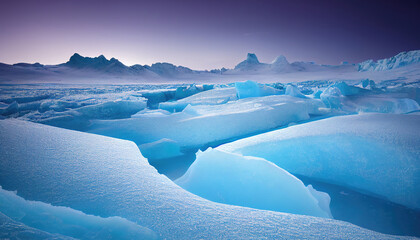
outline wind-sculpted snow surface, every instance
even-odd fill
[[[250,156],[260,157],[272,162],[293,174],[305,176],[340,185],[346,186],[415,209],[420,209],[420,148],[420,116],[416,114],[403,115],[385,114],[363,114],[358,115],[335,117],[312,122],[286,128],[239,140],[235,142],[223,145],[217,148],[224,151]]]
[[[302,99],[284,95],[277,95],[255,98],[247,98],[219,105],[205,105],[187,106],[182,112],[170,114],[165,114],[161,112],[151,111],[141,112],[128,119],[112,120],[93,120],[87,131],[89,132],[133,141],[139,145],[157,141],[163,138],[168,138],[178,143],[180,147],[189,148],[199,148],[205,145],[240,137],[245,135],[269,130],[274,128],[309,119],[309,114],[315,114],[319,113],[319,108],[325,106],[320,100],[314,99]]]
[[[209,149],[204,152],[197,152],[197,158],[185,174],[174,182],[185,189],[197,195],[212,201],[229,204],[276,211],[322,217],[331,217],[329,206],[330,199],[328,194],[319,192],[313,195],[309,189],[298,179],[286,171],[280,168],[272,163],[260,158],[250,157],[246,157],[213,149]]]
[[[404,238],[381,234],[360,228],[348,223],[327,219],[260,210],[214,203],[196,196],[180,188],[148,164],[146,159],[142,157],[136,145],[131,142],[16,120],[0,120],[0,185],[7,191],[17,191],[17,195],[28,201],[37,201],[56,206],[62,206],[104,218],[118,216],[150,229],[164,239],[253,239],[257,238],[280,239],[391,239]],[[38,208],[37,203],[31,207]]]

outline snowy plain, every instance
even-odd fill
[[[36,64],[0,65],[0,237],[29,236],[34,239],[59,239],[63,238],[95,239],[102,238],[125,239],[139,238],[150,239],[253,239],[257,238],[314,239],[388,239],[420,236],[420,194],[418,186],[420,182],[420,51],[411,51],[383,60],[333,66],[304,62],[289,63],[282,55],[270,63],[260,63],[253,53],[233,69],[198,71],[165,63],[148,66],[124,66],[114,59],[108,60],[104,57],[85,58],[75,53],[67,63],[51,66]]]

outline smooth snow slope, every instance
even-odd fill
[[[420,115],[384,114],[364,114],[360,115],[343,116],[320,120],[270,132],[232,142],[217,148],[221,150],[251,156],[260,157],[272,162],[293,174],[305,176],[363,191],[375,196],[379,196],[393,202],[415,209],[420,209]]]
[[[67,206],[85,213],[103,217],[119,216],[151,229],[163,238],[172,239],[246,239],[252,238],[287,239],[385,239],[402,238],[377,233],[340,221],[260,210],[214,203],[191,194],[176,185],[166,177],[157,173],[141,155],[136,145],[132,142],[68,130],[17,120],[0,120],[0,185],[7,190],[17,190],[18,195],[28,200],[40,201],[58,206]]]

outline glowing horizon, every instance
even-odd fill
[[[390,57],[402,51],[420,49],[420,34],[417,29],[420,23],[417,15],[418,3],[414,1],[400,4],[396,1],[322,1],[323,4],[306,1],[270,1],[261,2],[249,0],[245,1],[189,1],[175,2],[167,0],[157,1],[126,1],[118,2],[93,0],[88,2],[43,0],[35,2],[27,0],[19,0],[5,3],[0,11],[0,26],[3,33],[0,42],[0,62],[11,64],[21,62],[39,62],[43,64],[56,64],[66,62],[75,52],[85,56],[94,57],[102,54],[108,58],[116,58],[126,65],[130,66],[135,64],[150,65],[156,62],[168,62],[198,70],[226,67],[231,68],[244,59],[249,51],[255,53],[261,62],[270,62],[279,55],[283,55],[290,61],[312,61],[322,64],[338,64],[343,61],[356,63],[369,59],[378,59]]]

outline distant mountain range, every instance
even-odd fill
[[[385,59],[377,60],[379,61],[368,60],[364,62],[358,64],[358,71],[381,71],[394,69],[407,66],[409,65],[416,64],[420,63],[420,50],[414,50],[416,51],[402,52],[393,57]]]
[[[420,50],[403,52],[393,57],[376,61],[370,60],[357,64],[352,64],[344,63],[340,65],[321,65],[311,62],[297,62],[289,63],[284,56],[280,56],[270,63],[261,63],[255,54],[248,53],[247,58],[238,64],[232,69],[223,68],[219,69],[200,71],[181,66],[176,66],[170,63],[155,63],[150,66],[137,64],[132,66],[125,65],[115,58],[108,59],[101,55],[97,57],[84,57],[76,53],[70,57],[68,62],[56,65],[43,65],[39,63],[30,64],[28,63],[19,63],[11,65],[0,63],[0,82],[12,81],[16,79],[49,78],[99,78],[103,77],[126,78],[163,79],[172,79],[189,77],[193,78],[198,75],[212,77],[219,75],[256,75],[267,74],[274,75],[287,73],[302,72],[339,71],[343,70],[348,71],[383,71],[420,63]]]

